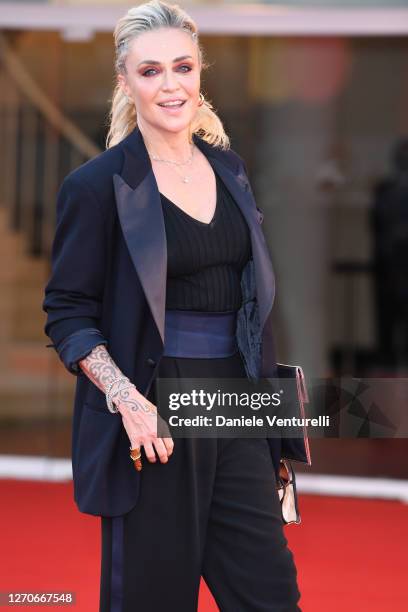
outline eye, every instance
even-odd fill
[[[142,76],[150,76],[150,74],[147,74],[153,71],[155,71],[155,69],[153,68],[149,68],[151,69],[147,69],[144,73],[143,71]]]
[[[190,66],[186,64],[187,65],[182,65],[178,67],[181,68],[185,68],[188,70],[183,70],[183,72],[188,72],[192,70],[191,66]]]

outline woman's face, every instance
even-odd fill
[[[196,113],[198,107],[200,87],[200,71],[198,46],[189,33],[175,28],[161,28],[140,34],[131,42],[126,60],[126,73],[118,75],[118,81],[128,97],[132,99],[136,106],[138,124],[142,127],[147,124],[154,129],[175,132],[183,131],[188,128]],[[176,100],[177,106],[165,107],[163,103]],[[178,105],[178,101],[182,101],[182,106]]]

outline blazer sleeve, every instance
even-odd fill
[[[68,371],[75,375],[85,375],[77,363],[89,354],[95,346],[109,343],[98,328],[101,313],[106,265],[106,233],[103,215],[96,197],[90,187],[71,174],[63,182],[57,197],[56,228],[51,255],[51,274],[45,289],[45,295],[42,306],[47,315],[44,331],[51,340],[55,349]]]

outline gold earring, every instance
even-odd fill
[[[199,95],[199,101],[198,106],[202,106],[204,104],[205,100],[204,96],[201,91]]]

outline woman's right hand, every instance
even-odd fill
[[[154,463],[156,459],[155,451],[161,462],[166,464],[173,451],[174,443],[167,424],[158,414],[156,406],[140,393],[134,385],[112,394],[112,400],[121,414],[123,423],[129,438],[132,448],[143,446],[146,456],[149,461]]]

